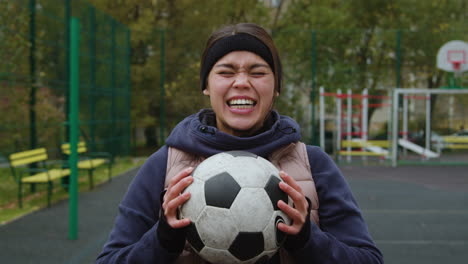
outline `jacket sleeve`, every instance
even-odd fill
[[[97,258],[96,263],[172,263],[178,256],[170,253],[161,246],[156,234],[158,224],[160,207],[160,194],[163,190],[167,163],[167,148],[163,147],[148,158],[135,176],[118,208],[118,213],[113,228],[110,233],[108,240],[105,244],[101,253]]]
[[[383,256],[372,240],[367,227],[360,210],[348,184],[339,169],[331,158],[318,147],[307,146],[307,150],[312,173],[315,183],[319,200],[319,226],[311,222],[311,230],[309,239],[303,248],[297,249],[290,253],[296,259],[297,263],[309,263],[336,264],[340,263],[357,264],[372,264],[383,263]]]

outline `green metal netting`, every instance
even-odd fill
[[[58,146],[68,139],[69,80],[69,26],[71,16],[79,19],[81,25],[80,60],[80,139],[87,141],[92,151],[106,151],[116,155],[128,155],[130,146],[130,30],[108,15],[96,9],[86,1],[78,0],[71,1],[39,0],[19,0],[15,1],[0,1],[0,112],[0,153],[4,154],[39,147],[46,147],[53,153],[59,151]]]

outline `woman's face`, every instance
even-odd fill
[[[265,119],[272,107],[275,91],[274,87],[275,83],[274,74],[266,61],[254,53],[246,51],[235,51],[227,54],[215,63],[208,76],[207,87],[203,92],[205,95],[209,95],[212,108],[216,114],[216,120],[218,129],[229,134],[237,136],[250,136],[262,127]]]

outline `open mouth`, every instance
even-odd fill
[[[256,101],[249,99],[232,99],[234,100],[229,100],[227,103],[229,107],[239,109],[245,109],[254,107],[256,105]]]

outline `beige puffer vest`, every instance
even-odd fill
[[[317,225],[319,221],[318,212],[319,204],[318,197],[312,176],[308,157],[305,144],[301,142],[296,142],[283,147],[273,152],[268,158],[279,170],[283,170],[294,178],[298,182],[304,193],[311,201],[311,208],[310,217]],[[188,153],[175,148],[170,147],[168,151],[168,156],[165,187],[167,187],[169,180],[182,170],[190,166],[195,167],[206,158]],[[207,264],[193,250],[187,242],[184,249],[175,263],[180,264],[194,263]],[[284,249],[280,249],[280,253],[281,263],[294,263],[292,259]]]

